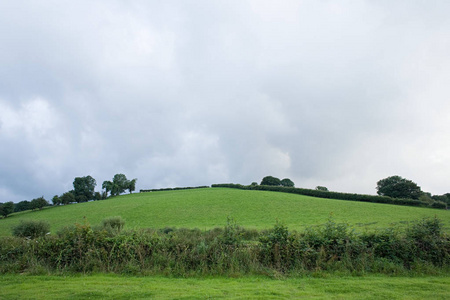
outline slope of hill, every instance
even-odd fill
[[[41,211],[25,212],[14,214],[7,218],[0,220],[0,236],[10,235],[12,226],[17,224],[22,220],[32,219],[37,220],[46,220],[50,223],[52,233],[67,225],[78,223],[88,222],[92,225],[100,224],[103,219],[112,216],[120,216],[126,220],[126,228],[149,228],[182,227],[206,229],[225,226],[229,215],[240,225],[249,228],[263,229],[272,227],[278,219],[291,229],[300,229],[306,226],[311,226],[324,223],[331,213],[337,222],[346,222],[353,225],[361,230],[368,228],[385,227],[392,223],[399,223],[429,217],[437,217],[443,221],[447,232],[450,228],[450,212],[442,210],[381,204],[324,199],[285,193],[262,191],[252,191],[221,188],[202,189],[140,193],[119,196],[107,200],[48,208]]]

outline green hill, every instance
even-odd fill
[[[201,189],[139,193],[111,198],[107,200],[47,208],[41,211],[30,211],[13,214],[7,218],[0,220],[0,236],[10,235],[12,226],[17,224],[22,220],[47,220],[51,225],[52,233],[65,226],[79,223],[88,222],[92,225],[100,224],[103,219],[112,216],[120,216],[126,220],[126,228],[148,228],[181,227],[207,229],[215,227],[221,227],[226,224],[228,216],[232,217],[239,225],[249,228],[261,229],[273,227],[277,219],[292,229],[300,229],[305,227],[324,223],[331,213],[337,222],[346,222],[353,225],[362,231],[366,228],[386,227],[391,224],[420,219],[426,217],[437,217],[443,221],[447,231],[450,231],[450,212],[445,210],[360,202],[325,199],[285,193],[264,191],[253,191],[222,188],[207,188]]]

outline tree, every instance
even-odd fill
[[[98,191],[94,193],[94,200],[102,200],[102,196],[100,192],[98,192]]]
[[[64,205],[71,204],[69,203],[75,202],[75,197],[73,193],[71,192],[67,192],[60,196],[61,203]]]
[[[133,179],[133,180],[128,181],[128,185],[127,190],[128,188],[130,195],[134,190],[135,192],[135,187],[137,179]]]
[[[37,209],[41,210],[44,207],[50,204],[45,200],[43,196],[40,197],[32,200],[30,204],[32,210]]]
[[[119,195],[125,192],[126,189],[128,189],[128,184],[129,182],[124,174],[115,174],[113,178],[113,184],[112,189],[111,191],[112,195]]]
[[[391,176],[381,180],[377,182],[377,194],[383,196],[388,196],[394,198],[405,198],[418,199],[423,193],[418,185],[412,181],[396,175],[395,176]]]
[[[317,185],[316,190],[323,191],[328,191],[328,189],[326,187],[322,186],[318,186]]]
[[[108,194],[108,192],[112,191],[113,183],[110,181],[104,181],[102,185],[102,189],[105,189],[105,199],[107,198]]]
[[[94,178],[89,175],[87,176],[81,177],[77,177],[75,178],[73,183],[75,196],[79,202],[84,202],[88,200],[92,200],[94,197],[94,191],[96,184],[96,182]]]
[[[0,203],[0,214],[5,218],[10,214],[14,212],[14,204],[11,200],[10,202],[2,203]]]
[[[281,184],[281,180],[275,177],[271,176],[267,176],[263,178],[261,182],[261,185],[278,186],[282,185]]]
[[[285,187],[294,187],[294,182],[288,178],[283,179],[281,181],[281,185]]]
[[[15,207],[14,211],[17,212],[28,210],[30,209],[30,201],[25,200],[23,201],[18,202],[20,203],[15,204]]]
[[[61,200],[59,196],[57,195],[56,195],[52,198],[52,202],[54,206],[59,205],[61,204]]]

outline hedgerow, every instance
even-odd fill
[[[138,274],[159,274],[179,276],[200,275],[293,274],[322,271],[340,271],[352,273],[443,273],[448,274],[450,265],[450,238],[442,229],[442,223],[437,219],[426,219],[410,223],[404,228],[393,227],[359,234],[348,225],[343,223],[335,223],[331,217],[326,223],[320,226],[311,227],[299,232],[290,230],[281,223],[277,223],[272,229],[263,231],[247,230],[239,226],[230,218],[226,227],[207,230],[176,228],[135,230],[109,231],[100,227],[92,227],[88,224],[70,226],[54,235],[48,235],[34,239],[13,237],[0,238],[0,273],[19,273],[46,270],[50,272],[108,272]]]
[[[376,203],[380,203],[411,206],[424,207],[429,207],[443,209],[447,209],[447,206],[444,202],[438,201],[431,203],[424,201],[412,199],[398,198],[393,198],[385,196],[365,195],[361,194],[345,193],[335,192],[329,191],[308,189],[291,187],[259,185],[245,185],[229,183],[225,184],[213,184],[212,187],[219,187],[232,188],[246,190],[254,190],[273,191],[280,192],[297,194],[315,197],[341,200],[356,201]]]

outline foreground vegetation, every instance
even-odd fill
[[[450,265],[450,237],[442,231],[441,222],[437,219],[426,219],[412,223],[404,229],[388,228],[378,231],[356,234],[348,225],[336,223],[331,217],[324,225],[300,231],[289,231],[287,227],[278,223],[272,229],[263,231],[247,230],[237,225],[230,218],[226,227],[205,231],[190,229],[134,230],[123,233],[123,220],[119,217],[105,219],[104,223],[95,227],[85,224],[68,227],[54,235],[45,235],[45,231],[37,238],[4,237],[0,241],[0,273],[71,272],[108,272],[132,274],[189,276],[222,275],[230,276],[253,275],[300,275],[320,271],[334,272],[338,271],[350,274],[380,273],[387,274],[435,274],[448,273]],[[31,225],[22,226],[21,232],[29,232],[23,228]]]
[[[232,216],[238,224],[250,229],[266,229],[271,228],[277,219],[291,229],[297,230],[318,224],[324,224],[331,212],[336,222],[347,222],[360,232],[371,229],[384,228],[393,223],[399,225],[413,220],[436,217],[442,220],[445,231],[450,232],[450,212],[446,210],[349,201],[340,201],[279,192],[243,190],[224,188],[205,188],[199,189],[167,191],[131,194],[114,197],[106,201],[98,201],[45,208],[40,211],[29,211],[16,213],[5,219],[0,219],[0,236],[6,236],[11,235],[11,228],[19,224],[23,220],[47,220],[51,226],[50,232],[55,233],[65,226],[76,223],[83,223],[83,216],[92,224],[100,224],[102,220],[110,216],[121,215],[126,221],[127,229],[176,227],[210,229],[217,227],[222,227],[226,224],[227,216]]]
[[[220,298],[233,299],[284,299],[288,298],[307,299],[442,299],[450,299],[450,277],[396,277],[376,276],[350,277],[317,273],[315,277],[290,278],[281,280],[275,280],[265,277],[247,277],[233,278],[215,277],[193,278],[143,277],[96,274],[87,276],[40,276],[2,275],[2,289],[0,289],[0,298],[11,299],[143,299],[149,298],[166,299],[179,299],[183,298],[196,299]]]

